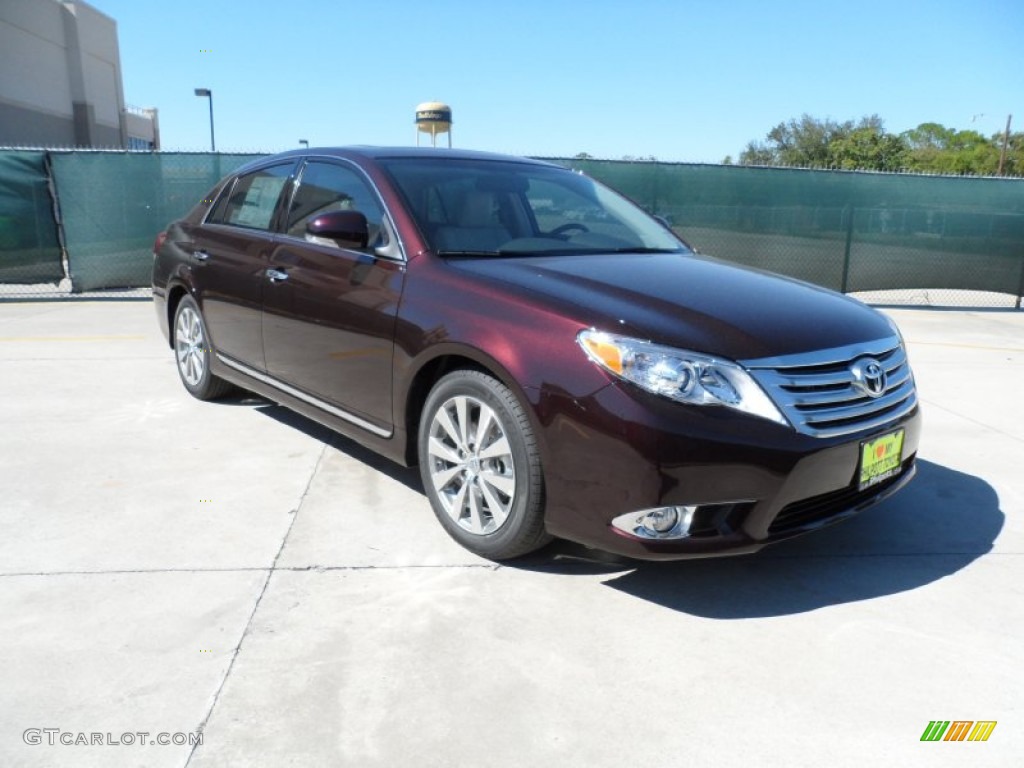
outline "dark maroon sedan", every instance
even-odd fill
[[[580,173],[537,161],[465,151],[354,148],[301,150],[259,160],[231,175],[156,240],[153,279],[155,307],[187,391],[201,399],[216,398],[235,384],[302,412],[402,464],[420,464],[425,491],[441,524],[464,547],[495,560],[523,555],[557,536],[648,560],[745,552],[846,518],[894,492],[912,478],[921,425],[915,386],[898,329],[881,314],[837,293],[694,254],[672,231],[617,194]]]

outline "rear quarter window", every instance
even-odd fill
[[[283,190],[293,168],[292,164],[287,164],[268,167],[239,177],[233,185],[229,185],[221,196],[207,221],[211,223],[228,224],[252,229],[269,230]]]

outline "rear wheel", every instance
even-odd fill
[[[449,534],[464,547],[480,555],[497,560],[513,558],[533,551],[550,541],[543,522],[544,487],[539,454],[528,416],[510,389],[483,372],[462,370],[450,373],[437,382],[426,401],[419,428],[418,451],[423,484],[436,516]]]
[[[178,305],[173,325],[173,342],[178,372],[183,384],[190,394],[201,400],[211,400],[222,396],[231,390],[232,385],[210,373],[211,349],[209,339],[201,313],[194,299],[190,296],[184,296]]]

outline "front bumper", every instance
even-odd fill
[[[554,391],[538,390],[534,409],[542,430],[547,498],[547,527],[551,534],[600,549],[640,559],[663,560],[755,552],[767,544],[796,536],[841,521],[898,491],[914,476],[921,421],[919,409],[874,430],[833,438],[819,438],[801,434],[790,428],[723,408],[685,406],[644,393],[626,384],[615,383],[582,400]],[[671,540],[643,539],[624,533],[610,524],[619,515],[669,505],[701,505],[692,536]],[[901,473],[864,491],[856,490],[861,441],[898,429],[905,429]]]

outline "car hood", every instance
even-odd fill
[[[671,253],[452,259],[449,264],[459,270],[515,286],[578,319],[583,326],[737,360],[794,354],[876,340],[894,335],[884,316],[859,302],[823,288],[703,256]]]

